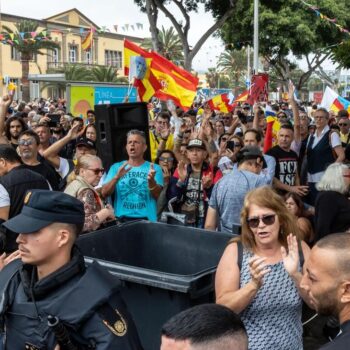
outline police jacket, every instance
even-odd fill
[[[86,269],[83,257],[78,250],[74,247],[71,261],[53,273],[38,281],[36,275],[36,268],[31,265],[23,265],[19,260],[11,263],[0,272],[0,285],[3,289],[1,294],[0,311],[2,326],[5,336],[2,340],[4,349],[9,350],[19,349],[44,350],[53,350],[59,342],[53,328],[48,326],[48,315],[55,316],[66,329],[72,342],[79,349],[92,349],[105,350],[109,349],[122,350],[142,350],[136,329],[123,301],[119,294],[119,281],[95,263]]]
[[[319,349],[322,350],[348,350],[350,347],[350,320],[347,321],[340,325],[340,332],[336,338],[331,342],[326,344]]]

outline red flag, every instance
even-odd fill
[[[260,73],[260,74],[255,75],[252,77],[250,93],[247,102],[252,105],[256,102],[259,102],[268,101],[268,74],[264,73]]]

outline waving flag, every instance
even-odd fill
[[[246,102],[249,96],[249,90],[246,90],[238,96],[235,100],[234,103],[241,102]]]
[[[137,87],[138,93],[141,101],[148,102],[162,86],[154,75],[151,69],[152,63],[152,58],[149,58],[150,54],[135,44],[127,40],[124,40],[124,69],[125,75],[129,75],[130,71],[134,71],[134,76],[129,77],[130,81],[132,81],[135,87]],[[143,61],[143,65],[141,68],[140,66]],[[142,72],[140,71],[145,70]]]
[[[92,46],[93,38],[93,29],[90,29],[90,30],[84,39],[81,44],[83,50],[86,51],[90,50],[91,46]]]
[[[327,86],[323,96],[323,98],[321,102],[321,106],[329,111],[331,110],[337,113],[340,110],[346,110],[350,113],[350,101],[342,97],[329,87]]]
[[[231,111],[232,111],[233,107],[234,106],[230,105],[230,101],[228,95],[229,94],[220,94],[222,95],[217,95],[213,97],[209,100],[207,102],[211,109],[213,110],[217,110],[221,112],[227,113]]]
[[[196,95],[198,83],[199,79],[184,69],[177,66],[162,56],[154,52],[151,53],[152,61],[151,70],[161,84],[162,85],[162,89],[156,92],[155,96],[161,99],[166,100],[170,99],[177,105],[181,107],[185,112],[191,107]]]

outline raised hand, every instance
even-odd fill
[[[266,258],[261,257],[254,255],[249,261],[249,265],[252,283],[259,289],[262,285],[263,283],[263,279],[266,274],[270,272],[270,270],[267,266],[265,262]]]
[[[289,79],[288,86],[288,97],[290,102],[294,102],[295,101],[294,96],[295,91],[295,87],[292,81],[290,80]]]
[[[170,128],[163,128],[160,133],[162,139],[167,139],[169,136],[171,131]]]
[[[179,180],[183,182],[185,182],[185,181],[187,177],[187,164],[182,160],[180,160],[178,164],[178,170]]]
[[[78,123],[75,125],[68,131],[67,136],[72,140],[76,139],[76,138],[80,137],[84,134],[85,128],[80,129],[81,126],[80,123]]]
[[[150,169],[147,177],[148,181],[148,186],[151,188],[155,186],[156,184],[155,178],[156,172],[154,168],[154,166],[152,162],[150,165]]]
[[[126,176],[124,175],[130,171],[132,167],[130,165],[127,169],[128,163],[129,162],[124,162],[120,168],[118,170],[117,175],[116,173],[115,177],[117,180],[117,181],[124,176]]]
[[[287,238],[288,249],[288,253],[285,248],[286,247],[281,246],[281,251],[284,267],[288,274],[291,276],[295,275],[298,271],[299,265],[299,252],[297,239],[295,235],[291,234],[289,234]]]
[[[0,100],[0,116],[5,117],[7,113],[7,111],[13,100],[13,96],[11,95],[4,95]]]
[[[170,177],[171,175],[169,169],[166,167],[162,167],[163,177],[164,183],[167,183],[165,184],[169,183]]]

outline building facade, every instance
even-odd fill
[[[76,64],[90,66],[111,66],[117,69],[118,76],[124,76],[123,67],[124,67],[123,54],[123,40],[127,39],[137,44],[141,43],[143,39],[141,38],[123,35],[104,30],[94,23],[77,9],[72,9],[42,20],[39,20],[6,14],[1,14],[1,28],[6,26],[15,31],[17,23],[23,20],[31,20],[37,22],[39,26],[37,31],[47,30],[47,36],[60,45],[59,48],[54,50],[43,50],[44,55],[37,55],[29,64],[29,72],[30,76],[38,77],[38,80],[32,79],[30,83],[30,87],[31,99],[36,98],[41,96],[46,97],[62,93],[53,87],[42,90],[44,82],[48,83],[54,81],[51,79],[55,74],[63,69],[67,65],[72,65]],[[0,43],[0,93],[3,93],[4,89],[9,81],[15,82],[18,87],[15,98],[21,98],[21,82],[22,72],[20,54],[12,45]],[[91,48],[85,51],[82,47],[82,43],[91,29],[93,30],[93,36]]]

